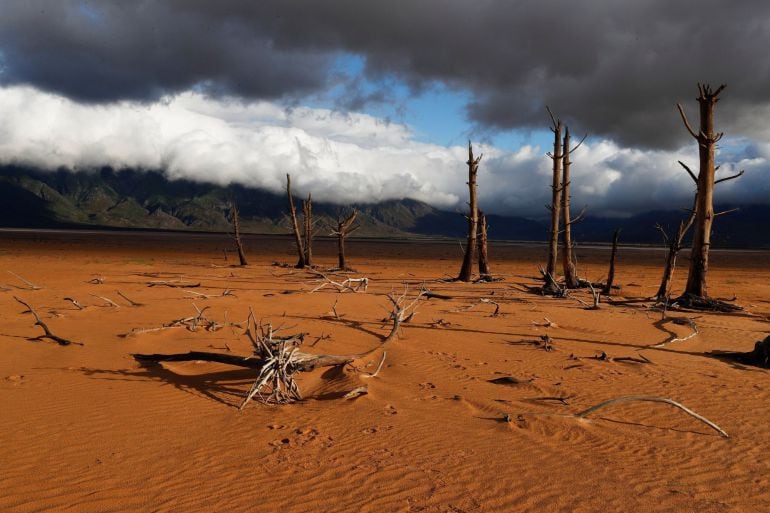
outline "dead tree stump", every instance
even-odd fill
[[[293,197],[291,191],[291,183],[290,176],[287,172],[287,184],[286,188],[287,192],[289,209],[295,241],[298,253],[298,261],[296,265],[297,268],[304,268],[306,264],[305,259],[305,252],[301,234],[298,223],[296,211],[293,200]]]
[[[488,242],[487,229],[488,227],[485,214],[479,210],[478,213],[478,265],[479,273],[482,278],[490,276],[491,272],[490,271],[488,259]]]
[[[233,200],[232,205],[233,238],[235,242],[240,264],[242,266],[248,265],[240,234],[239,215],[237,205]]]
[[[613,285],[615,273],[615,263],[617,251],[620,229],[616,229],[613,234],[613,238],[611,254],[607,280],[605,285],[602,290],[602,294],[609,296],[611,292]]]
[[[466,217],[468,222],[468,233],[463,262],[457,280],[467,282],[471,281],[473,268],[473,254],[476,248],[477,242],[478,215],[477,200],[477,185],[476,180],[479,163],[484,155],[480,155],[474,159],[473,151],[471,142],[469,140],[468,150],[469,156],[467,161],[469,176],[468,184],[469,190],[469,213]]]

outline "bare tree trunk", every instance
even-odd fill
[[[301,235],[298,224],[296,212],[291,191],[291,185],[290,176],[287,172],[287,187],[286,187],[288,199],[290,215],[298,253],[298,262],[296,265],[297,268],[301,268],[305,267],[305,253]]]
[[[659,288],[656,294],[656,300],[662,302],[666,301],[669,298],[671,283],[676,265],[677,257],[679,252],[683,246],[683,240],[687,232],[693,224],[695,217],[695,204],[687,220],[682,220],[679,225],[676,235],[671,238],[660,225],[656,226],[663,236],[664,240],[668,247],[668,250],[663,274]]]
[[[722,133],[714,134],[714,107],[718,100],[718,95],[726,86],[722,85],[713,92],[709,85],[698,84],[699,92],[700,127],[698,133],[694,131],[687,120],[681,105],[678,105],[684,124],[690,133],[698,142],[699,154],[699,173],[697,177],[697,193],[695,213],[694,233],[690,261],[690,265],[685,294],[703,298],[708,297],[707,278],[711,232],[713,220],[715,216],[713,208],[713,192],[715,181],[715,144],[722,138]]]
[[[312,267],[312,246],[313,230],[312,207],[312,194],[309,192],[307,200],[303,201],[303,215],[305,236],[304,239],[304,258],[305,266]]]
[[[478,212],[478,263],[479,273],[482,277],[491,275],[489,268],[488,257],[488,248],[487,227],[486,216],[480,209]]]
[[[564,233],[563,240],[563,265],[565,284],[565,288],[571,289],[579,287],[574,261],[571,235],[570,200],[570,137],[569,128],[565,127],[563,146],[563,156],[562,161],[563,173],[561,189],[561,214]]]
[[[609,296],[614,282],[615,270],[615,263],[617,251],[620,229],[616,229],[613,235],[612,249],[607,280],[605,285],[602,291],[603,294]]]
[[[357,211],[354,209],[350,216],[344,220],[338,219],[338,228],[332,232],[332,235],[336,235],[338,239],[338,268],[341,270],[347,270],[345,255],[345,247],[344,243],[347,236],[358,228],[358,226],[350,228],[357,215]]]
[[[469,178],[468,182],[469,190],[469,213],[467,217],[468,223],[468,234],[463,263],[459,274],[457,280],[466,282],[471,281],[472,277],[473,261],[473,254],[476,249],[476,245],[478,220],[477,195],[477,190],[476,179],[479,165],[482,155],[474,159],[471,142],[469,140],[469,158],[467,162],[469,171]]]
[[[554,277],[558,258],[558,248],[560,225],[560,218],[561,174],[562,155],[561,140],[562,125],[560,120],[555,119],[551,115],[553,123],[552,131],[554,132],[554,149],[551,155],[553,162],[552,197],[552,202],[549,208],[551,212],[551,220],[549,242],[549,251],[545,277],[547,281],[549,276]]]
[[[238,254],[239,260],[241,266],[246,266],[248,264],[243,247],[240,235],[239,216],[239,212],[236,204],[233,200],[232,205],[232,210],[233,234]]]

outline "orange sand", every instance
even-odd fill
[[[710,350],[749,350],[770,331],[770,255],[766,252],[714,252],[710,281],[713,297],[732,297],[756,316],[672,313],[695,318],[701,334],[658,350],[648,347],[691,330],[673,323],[655,326],[660,317],[640,302],[587,311],[576,300],[544,298],[521,291],[521,285],[534,285],[543,247],[491,247],[492,269],[506,281],[489,284],[430,283],[434,279],[457,273],[461,259],[457,244],[350,242],[349,262],[372,280],[368,293],[338,294],[330,289],[307,293],[319,283],[309,273],[270,266],[271,261],[294,262],[289,238],[249,238],[250,267],[222,267],[227,238],[209,236],[2,233],[0,245],[0,284],[11,289],[0,293],[0,345],[0,512],[123,512],[354,512],[460,511],[509,512],[770,512],[770,377],[766,371],[731,364],[703,355]],[[240,413],[237,408],[254,372],[216,364],[189,362],[144,369],[131,358],[130,353],[218,351],[248,354],[251,346],[238,330],[224,329],[214,333],[176,329],[119,338],[134,327],[152,327],[194,313],[193,302],[217,320],[243,321],[250,305],[261,319],[309,333],[306,351],[349,354],[377,346],[377,335],[387,333],[385,293],[411,282],[414,291],[424,279],[435,293],[496,297],[503,315],[491,318],[492,305],[469,307],[475,300],[425,301],[397,340],[390,343],[380,376],[364,380],[354,369],[324,369],[298,377],[305,401],[283,407],[253,403]],[[662,251],[622,249],[617,263],[618,296],[636,300],[655,293],[663,258]],[[633,394],[673,397],[718,424],[732,436],[728,440],[670,405],[632,403],[603,409],[586,421],[555,416],[517,417],[520,412],[574,413],[608,398]],[[202,283],[197,292],[215,294],[230,288],[238,296],[201,299],[176,288],[147,288],[145,272]],[[42,332],[13,296],[29,301],[56,334],[85,343],[82,347],[26,340]],[[605,275],[608,250],[580,250],[582,275],[598,281]],[[645,355],[653,365],[570,359],[570,355],[590,357],[602,351],[614,357]],[[333,243],[320,241],[315,251],[318,265],[334,265]],[[556,350],[550,353],[525,342],[550,334]],[[533,382],[513,386],[495,385],[488,380],[508,375]],[[370,393],[351,402],[340,395],[365,383]],[[5,270],[13,271],[45,288],[33,292]],[[569,396],[569,405],[531,400],[542,396]],[[147,306],[132,308],[116,295],[116,289]],[[90,294],[105,296],[125,306],[114,309]],[[336,299],[341,321],[325,318]],[[88,307],[81,312],[63,298],[69,295]],[[687,270],[679,268],[675,285],[679,291]],[[105,277],[102,286],[86,282],[95,276]],[[535,326],[548,318],[558,327]],[[375,352],[369,373],[380,359]]]

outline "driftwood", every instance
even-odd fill
[[[196,288],[201,286],[200,282],[195,283],[189,282],[189,283],[178,281],[169,281],[161,280],[159,281],[151,281],[147,283],[147,287],[155,287],[162,286],[172,288]]]
[[[694,321],[694,319],[686,318],[682,319],[678,318],[669,318],[662,321],[663,322],[670,321],[676,324],[687,324],[692,329],[692,333],[689,335],[681,338],[674,335],[668,340],[652,346],[650,347],[657,348],[664,347],[669,344],[675,342],[685,341],[690,339],[698,335],[699,333],[697,326]]]
[[[326,280],[324,283],[310,291],[310,293],[316,292],[327,286],[335,287],[339,293],[350,291],[351,292],[357,292],[362,291],[367,293],[369,281],[368,277],[356,278],[348,278],[341,282],[335,282],[324,275],[315,271],[318,274]]]
[[[309,354],[299,351],[306,335],[304,333],[281,337],[277,335],[280,329],[274,329],[270,323],[264,325],[257,322],[252,311],[250,310],[245,334],[252,343],[254,350],[252,355],[248,356],[196,351],[179,354],[137,354],[131,355],[139,362],[191,361],[208,361],[260,370],[258,375],[240,407],[242,410],[253,397],[265,403],[285,404],[302,398],[294,376],[297,372],[307,372],[317,368],[346,365],[365,357],[396,337],[402,323],[407,322],[414,315],[416,306],[423,296],[419,294],[406,305],[407,291],[398,296],[392,293],[387,296],[392,305],[390,317],[394,325],[388,335],[382,337],[380,345],[366,352],[348,355]],[[376,371],[363,377],[375,377],[381,369],[385,359],[385,351]],[[184,325],[193,318],[186,318],[175,322]],[[197,319],[203,316],[204,309],[200,310]]]
[[[110,307],[118,308],[121,306],[116,303],[110,299],[106,297],[100,296],[93,294],[89,294],[92,296],[102,300],[107,303]]]
[[[231,296],[236,297],[234,293],[229,289],[225,289],[222,293],[218,294],[206,294],[188,290],[182,290],[186,293],[203,299],[218,298],[227,296]]]
[[[43,287],[37,285],[31,282],[17,274],[9,270],[7,272],[18,279],[22,281],[28,286],[30,290],[41,290]]]
[[[145,305],[132,300],[126,296],[120,291],[116,289],[116,293],[122,298],[128,302],[130,306],[135,307],[145,306]]]
[[[197,315],[177,319],[158,327],[142,328],[133,328],[130,332],[118,335],[123,338],[140,334],[171,329],[183,328],[194,333],[200,327],[209,332],[214,332],[226,327],[235,327],[242,328],[242,323],[236,323],[226,322],[221,323],[217,321],[209,319],[205,316],[205,312],[211,307],[206,307],[199,309],[193,302],[192,306],[196,309]]]
[[[519,414],[519,420],[524,420],[524,416],[554,416],[571,418],[584,419],[593,412],[611,405],[624,402],[653,402],[669,404],[683,411],[689,415],[712,428],[725,438],[729,438],[729,435],[720,427],[715,423],[696,413],[680,403],[668,398],[648,396],[623,396],[600,403],[578,413],[569,415],[562,414],[542,413],[523,413]]]
[[[602,402],[574,415],[577,418],[585,418],[590,414],[598,410],[611,405],[623,402],[641,401],[642,402],[657,402],[671,405],[683,411],[694,418],[704,423],[719,433],[726,438],[730,437],[723,429],[713,422],[689,409],[680,403],[668,398],[647,396],[625,396]]]
[[[74,298],[70,297],[64,297],[63,300],[68,301],[74,305],[78,310],[83,310],[85,307],[81,304]]]
[[[33,308],[27,303],[14,295],[15,300],[23,305],[28,309],[27,312],[34,316],[35,320],[35,325],[39,326],[44,330],[44,334],[37,337],[29,338],[29,340],[38,340],[46,338],[51,340],[61,345],[65,346],[73,344],[76,345],[84,345],[83,343],[71,341],[53,334],[47,325],[39,316]]]

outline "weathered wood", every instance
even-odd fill
[[[563,249],[562,254],[564,278],[564,288],[569,289],[579,288],[579,284],[573,254],[573,245],[571,235],[571,225],[573,221],[570,216],[570,168],[571,164],[570,157],[570,135],[569,128],[565,127],[563,143],[562,171],[561,200],[561,213],[563,229],[563,234],[562,245]]]
[[[469,140],[468,149],[468,162],[467,160],[469,178],[467,183],[469,188],[469,212],[467,216],[468,228],[467,241],[465,249],[464,257],[460,272],[457,278],[458,281],[468,282],[472,280],[473,262],[473,255],[476,249],[476,245],[478,222],[477,191],[477,185],[476,181],[477,177],[478,167],[483,155],[474,158],[472,146]]]
[[[45,338],[49,339],[63,346],[72,345],[84,345],[83,343],[75,342],[53,334],[47,325],[39,316],[35,310],[27,303],[14,295],[15,300],[27,308],[29,313],[35,317],[35,325],[39,326],[44,330],[44,335],[30,338],[30,340],[39,340]]]
[[[312,247],[313,229],[312,206],[312,194],[309,192],[307,200],[303,200],[304,241],[304,265],[312,268]]]
[[[234,242],[235,242],[240,264],[242,266],[248,265],[247,259],[246,257],[241,238],[240,230],[239,217],[239,212],[236,204],[233,200],[231,210],[232,214],[233,232]]]
[[[549,248],[548,259],[544,276],[552,278],[555,274],[558,256],[558,247],[560,228],[561,198],[561,168],[563,155],[562,154],[562,124],[560,119],[556,119],[548,109],[552,121],[552,125],[551,129],[554,134],[554,148],[553,153],[549,155],[552,160],[552,168],[553,172],[552,181],[552,201],[549,207],[551,214],[551,220],[549,232]],[[546,286],[551,285],[547,281]]]
[[[617,251],[620,229],[616,229],[614,232],[613,237],[612,247],[608,275],[606,283],[602,290],[602,294],[609,296],[611,292],[613,286],[615,274],[615,263]]]
[[[352,226],[352,225],[356,218],[358,211],[354,209],[348,217],[343,220],[338,217],[338,224],[336,230],[332,230],[332,235],[337,236],[338,246],[338,268],[343,271],[348,270],[346,262],[345,249],[345,238],[351,233],[356,230],[360,226]]]
[[[488,226],[485,214],[480,210],[478,210],[478,266],[480,277],[487,277],[491,274],[489,266],[488,255],[488,239],[487,230]]]
[[[286,187],[288,199],[289,209],[295,241],[298,253],[298,261],[296,265],[297,268],[305,268],[305,252],[301,234],[298,223],[296,211],[293,200],[293,197],[291,191],[291,183],[290,174],[287,173],[287,183]]]
[[[715,91],[707,84],[698,84],[699,94],[698,98],[700,118],[700,127],[697,135],[689,123],[681,105],[677,105],[684,124],[687,130],[697,140],[699,155],[699,172],[697,178],[697,192],[694,227],[694,231],[687,284],[685,290],[685,295],[708,298],[707,280],[712,224],[715,216],[713,208],[713,195],[715,180],[715,152],[716,144],[721,138],[723,134],[714,132],[714,108],[725,85],[721,85]]]
[[[713,422],[698,414],[681,404],[669,398],[645,396],[625,396],[602,402],[576,414],[575,417],[580,418],[585,418],[590,414],[598,410],[614,404],[625,402],[655,402],[669,404],[683,411],[694,418],[704,423],[716,431],[725,438],[729,438],[729,435],[723,429]]]

